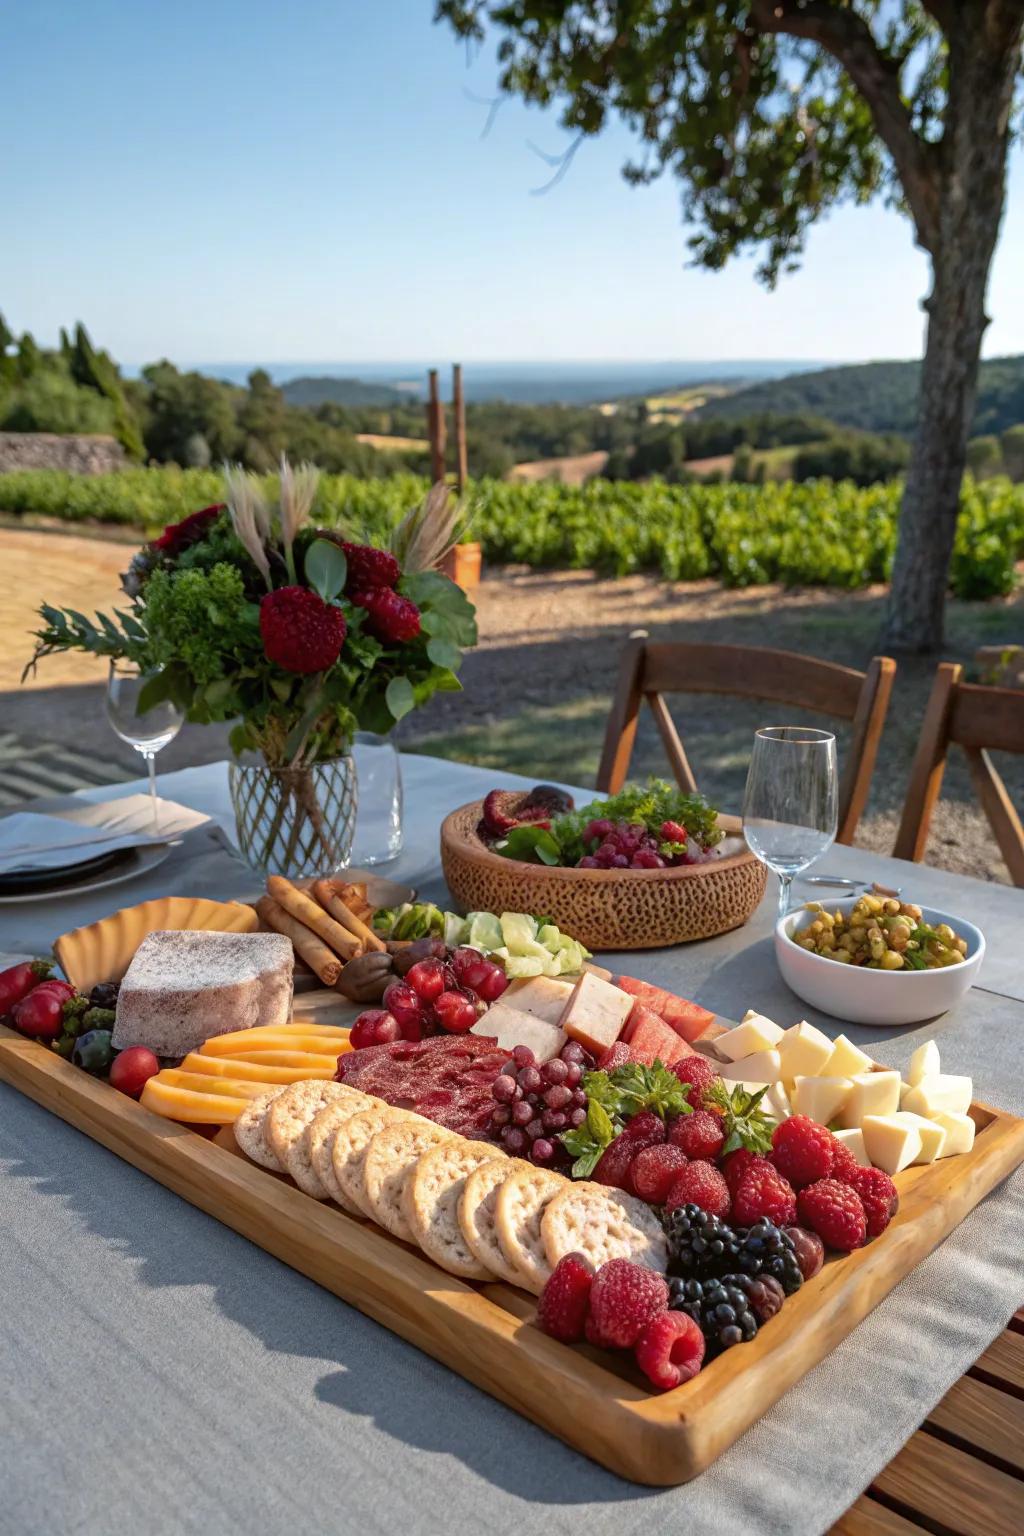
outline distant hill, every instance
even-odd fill
[[[329,403],[347,407],[389,407],[408,403],[408,396],[401,391],[388,385],[365,382],[356,378],[302,376],[285,383],[280,387],[287,403],[294,406],[310,408]]]
[[[791,414],[811,413],[828,418],[843,426],[871,431],[910,434],[914,428],[921,366],[919,362],[879,362],[826,369],[759,383],[707,403],[698,413],[701,420],[742,418],[764,412]],[[998,433],[1024,421],[1024,355],[984,361],[980,368],[977,403],[972,430],[974,434]]]

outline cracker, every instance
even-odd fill
[[[561,1175],[550,1170],[528,1164],[511,1174],[500,1187],[495,1204],[495,1223],[499,1244],[508,1263],[518,1275],[517,1284],[538,1295],[551,1273],[541,1234],[541,1219],[546,1207],[567,1185],[568,1181]]]
[[[414,1234],[403,1212],[402,1203],[404,1184],[411,1175],[421,1154],[440,1143],[453,1139],[454,1133],[436,1124],[405,1123],[386,1126],[373,1136],[367,1147],[363,1163],[362,1178],[367,1210],[373,1219],[393,1235],[407,1242],[415,1242]]]
[[[469,1174],[459,1202],[458,1213],[459,1224],[466,1244],[479,1263],[500,1279],[517,1286],[521,1284],[520,1272],[507,1261],[499,1241],[495,1219],[495,1208],[499,1190],[511,1173],[531,1165],[521,1160],[493,1156],[490,1160]]]
[[[424,1253],[449,1272],[466,1279],[489,1280],[494,1278],[493,1272],[478,1259],[463,1237],[459,1219],[459,1205],[468,1177],[475,1169],[496,1161],[508,1168],[508,1158],[495,1158],[495,1148],[481,1142],[453,1140],[423,1152],[405,1183],[403,1193],[403,1214],[416,1242]]]
[[[351,1209],[368,1218],[374,1219],[366,1202],[362,1176],[365,1154],[372,1137],[387,1125],[422,1118],[409,1111],[392,1107],[381,1101],[379,1105],[353,1116],[338,1127],[335,1133],[332,1150],[332,1169],[342,1194]]]
[[[280,1173],[284,1171],[267,1138],[267,1117],[270,1105],[285,1089],[286,1085],[271,1088],[248,1102],[242,1112],[232,1124],[236,1141],[241,1150],[250,1160],[267,1169]]]
[[[317,1113],[330,1102],[346,1098],[352,1092],[342,1084],[328,1080],[316,1080],[294,1083],[274,1099],[267,1116],[265,1134],[278,1160],[302,1190],[313,1198],[326,1199],[328,1192],[313,1170],[309,1155],[308,1127]]]
[[[575,1251],[584,1254],[596,1269],[611,1259],[627,1259],[664,1273],[667,1267],[668,1253],[666,1236],[659,1218],[644,1201],[619,1189],[591,1182],[568,1183],[545,1208],[540,1224],[547,1262],[553,1268],[564,1255]]]
[[[369,1110],[378,1102],[359,1090],[351,1088],[348,1096],[334,1100],[316,1113],[307,1130],[310,1160],[314,1172],[333,1201],[350,1213],[358,1214],[357,1209],[344,1196],[334,1173],[332,1157],[334,1137],[339,1126],[356,1114]]]

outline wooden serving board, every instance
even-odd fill
[[[230,1130],[212,1140],[154,1114],[35,1043],[0,1027],[0,1078],[183,1197],[571,1445],[625,1478],[655,1486],[679,1485],[700,1473],[824,1356],[1024,1158],[1024,1121],[977,1103],[970,1110],[979,1130],[972,1153],[899,1174],[900,1212],[883,1235],[856,1253],[829,1261],[750,1342],[724,1353],[692,1381],[666,1394],[652,1393],[627,1356],[557,1343],[533,1326],[535,1299],[505,1284],[471,1285],[447,1275],[414,1250],[371,1225],[307,1197],[284,1178],[261,1170],[235,1151]]]

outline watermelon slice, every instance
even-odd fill
[[[697,1054],[689,1044],[684,1040],[657,1015],[641,1005],[636,1005],[630,1017],[631,1029],[628,1043],[630,1058],[651,1066],[658,1059],[667,1067],[686,1056]]]
[[[615,977],[614,984],[632,996],[648,1010],[654,1013],[684,1041],[691,1043],[704,1033],[714,1020],[715,1014],[666,990],[639,979],[621,975]],[[623,1036],[628,1039],[629,1022]]]

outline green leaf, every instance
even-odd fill
[[[343,551],[330,540],[319,538],[312,543],[306,553],[304,567],[306,581],[325,601],[337,597],[344,587],[347,576],[347,562]]]
[[[460,665],[462,656],[457,646],[450,641],[440,636],[433,636],[428,641],[426,647],[427,656],[434,665],[454,672]]]
[[[414,708],[415,699],[412,685],[407,677],[399,676],[390,681],[385,692],[385,700],[389,711],[396,721],[400,720]]]
[[[536,825],[523,825],[512,829],[496,848],[497,852],[506,858],[527,862],[541,862],[549,866],[561,865],[563,858],[562,848],[551,832]]]
[[[614,1138],[615,1130],[612,1120],[607,1111],[597,1099],[591,1099],[588,1103],[586,1124],[592,1138],[603,1146],[607,1146]]]
[[[144,715],[157,705],[170,699],[173,679],[166,669],[155,673],[147,678],[139,692],[136,711],[137,715]]]

